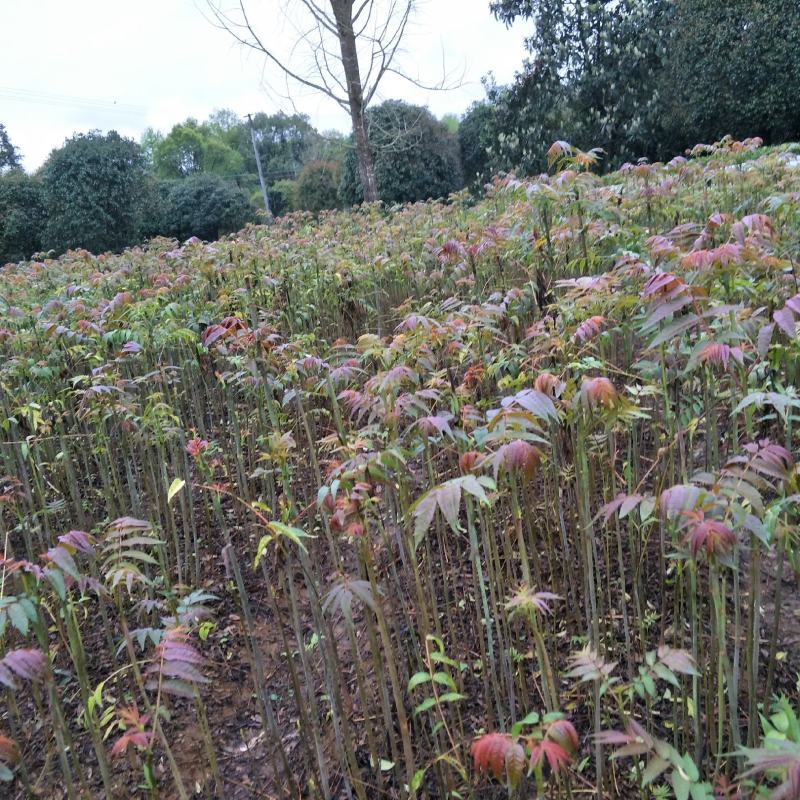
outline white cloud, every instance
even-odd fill
[[[265,71],[262,57],[235,44],[227,34],[214,28],[203,14],[204,0],[139,0],[135,3],[101,0],[0,0],[0,120],[7,128],[12,141],[21,149],[26,169],[36,169],[53,149],[76,131],[115,129],[137,139],[147,125],[166,130],[191,115],[203,120],[214,108],[230,108],[241,114],[259,110],[292,112],[292,103],[263,87],[262,75],[275,87],[283,86],[274,71]],[[397,97],[429,105],[434,114],[462,113],[471,102],[484,96],[480,78],[491,70],[500,82],[509,82],[524,59],[524,29],[505,30],[489,13],[489,0],[422,0],[406,38],[402,63],[407,71],[437,78],[442,74],[442,58],[449,73],[463,74],[463,85],[450,91],[425,92],[389,74],[379,89],[381,98]],[[333,103],[317,95],[293,92],[294,105],[322,129],[348,129],[348,115]],[[250,0],[252,7],[262,6],[258,23],[268,34],[289,40],[291,33],[277,15],[279,0]]]

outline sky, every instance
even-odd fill
[[[137,140],[148,126],[163,131],[191,116],[203,121],[214,109],[228,108],[241,115],[263,111],[307,114],[318,129],[349,131],[349,116],[332,101],[317,94],[287,88],[278,71],[265,65],[263,56],[240,45],[211,23],[205,0],[0,0],[0,118],[29,171],[37,169],[51,152],[75,132],[114,129]],[[398,63],[405,72],[435,84],[446,81],[446,91],[426,91],[388,73],[374,99],[398,98],[428,106],[436,116],[461,112],[485,95],[480,79],[491,70],[498,83],[508,83],[523,63],[525,27],[521,23],[508,30],[489,13],[489,0],[421,0],[406,32]],[[287,54],[295,37],[290,25],[280,14],[281,4],[297,0],[247,0],[254,26],[264,41],[273,42]],[[291,55],[292,68],[308,69],[308,58],[296,49]]]

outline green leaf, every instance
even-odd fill
[[[437,684],[443,685],[449,688],[453,691],[457,691],[456,685],[451,677],[447,674],[443,672],[437,672],[433,675],[433,679]]]
[[[534,725],[538,724],[540,720],[539,714],[534,711],[530,711],[524,718],[513,725],[511,729],[511,736],[518,736],[522,731],[525,726]]]
[[[639,506],[639,512],[642,523],[646,522],[651,516],[655,506],[655,497],[644,497]]]
[[[426,768],[419,768],[415,773],[413,777],[410,786],[410,791],[415,792],[420,788],[423,779],[426,772]]]
[[[419,714],[429,710],[436,705],[436,699],[433,697],[428,697],[424,701],[414,708],[413,715],[416,716]]]
[[[689,754],[685,753],[680,759],[680,764],[684,773],[692,783],[699,781],[699,771],[693,760]]]
[[[284,537],[289,539],[305,553],[308,552],[302,540],[305,539],[315,539],[316,537],[307,533],[301,529],[287,525],[281,522],[273,521],[266,526],[273,532],[266,535],[261,538],[258,545],[254,562],[254,568],[256,568],[264,554],[268,545],[280,537]]]
[[[59,570],[49,569],[45,571],[47,578],[54,588],[58,596],[62,601],[66,599],[66,587],[63,575]]]
[[[15,603],[8,607],[8,613],[14,627],[24,636],[27,634],[29,626],[29,621],[22,606],[19,603]]]
[[[423,671],[421,671],[414,674],[409,681],[407,689],[409,693],[418,686],[431,680],[430,674]]]
[[[439,697],[439,704],[444,703],[455,702],[466,698],[466,695],[456,692],[447,692]]]
[[[104,687],[105,681],[101,681],[89,696],[87,700],[87,711],[90,718],[92,717],[95,709],[102,707],[102,692]]]
[[[135,559],[145,563],[157,566],[159,562],[152,556],[140,550],[124,550],[117,554],[121,557],[125,557]]]
[[[658,777],[669,766],[669,762],[659,756],[653,756],[649,761],[641,776],[641,783],[642,787],[645,787]]]
[[[315,539],[316,537],[298,528],[289,526],[277,521],[269,522],[269,527],[275,534],[288,538],[295,544],[306,554],[307,550],[302,540],[305,539]]]
[[[185,484],[185,480],[179,478],[175,478],[170,485],[168,491],[167,495],[167,499],[168,505],[175,496],[177,494],[184,488]]]
[[[201,641],[206,641],[211,632],[216,628],[216,623],[206,620],[200,624],[198,630],[198,634]]]
[[[670,776],[670,781],[674,790],[676,800],[688,800],[691,786],[689,780],[681,775],[681,773],[677,770],[673,770]]]
[[[431,661],[438,663],[443,663],[454,668],[460,669],[463,667],[460,663],[441,652],[431,652],[429,656]]]
[[[270,534],[268,534],[261,537],[257,546],[253,567],[254,569],[258,567],[261,559],[266,552],[268,546],[275,537]]]
[[[58,546],[49,550],[47,554],[52,562],[60,569],[76,581],[80,579],[79,573],[73,557],[65,547]]]
[[[680,684],[674,673],[667,667],[660,662],[653,665],[653,671],[658,677],[676,687],[680,689]]]
[[[380,771],[388,771],[394,768],[395,762],[384,759],[380,759]]]
[[[683,333],[687,331],[700,321],[700,317],[695,314],[691,313],[679,318],[668,325],[650,342],[647,349],[652,349],[657,347],[661,344],[668,341],[675,336]]]

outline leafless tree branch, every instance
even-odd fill
[[[221,4],[226,0],[205,0],[214,25],[225,31],[244,47],[262,54],[267,64],[277,67],[285,78],[288,96],[290,83],[315,91],[332,100],[350,114],[365,200],[378,199],[366,129],[365,110],[374,99],[381,83],[387,74],[392,73],[421,88],[432,91],[448,88],[444,64],[442,81],[432,84],[413,78],[396,63],[418,0],[302,0],[298,2],[282,1],[286,20],[294,29],[292,45],[287,52],[279,50],[280,42],[268,42],[260,35],[248,14],[247,0],[236,0],[231,11]],[[296,23],[289,14],[290,6],[306,15],[304,24]],[[298,66],[298,62],[304,60],[306,66]],[[306,51],[304,59],[301,50]]]

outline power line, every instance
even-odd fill
[[[131,115],[145,115],[147,110],[144,106],[104,99],[97,99],[4,86],[0,86],[0,98],[13,101],[31,103],[66,108],[76,108],[80,109]]]

